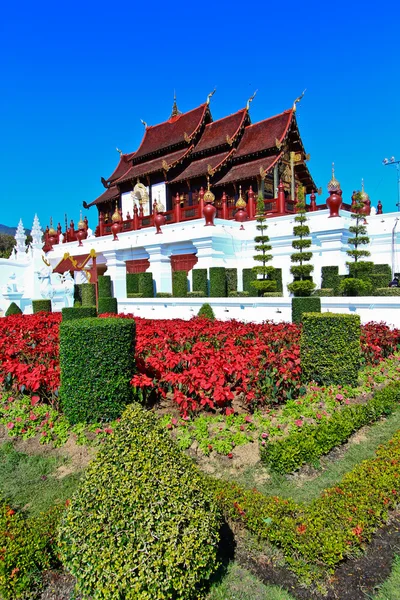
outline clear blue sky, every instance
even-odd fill
[[[253,122],[283,111],[307,87],[307,92],[298,110],[298,120],[306,150],[311,154],[310,169],[325,198],[333,160],[347,201],[363,177],[373,205],[381,198],[385,212],[397,209],[396,169],[382,166],[384,156],[400,158],[400,82],[399,13],[394,4],[361,1],[313,2],[226,2],[149,1],[145,2],[47,2],[3,2],[0,21],[0,143],[1,209],[0,224],[16,225],[20,216],[29,230],[36,211],[44,227],[52,214],[54,222],[62,221],[65,212],[77,222],[83,199],[89,203],[103,191],[99,177],[108,177],[118,162],[117,146],[125,152],[136,150],[144,132],[140,118],[153,125],[169,117],[175,88],[182,112],[203,103],[214,86],[218,87],[210,105],[214,120],[242,108],[255,89],[259,90],[250,110]],[[88,212],[89,223],[98,221],[95,207]]]

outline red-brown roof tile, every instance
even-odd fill
[[[115,199],[119,197],[120,193],[117,187],[118,186],[113,185],[102,193],[98,198],[89,204],[88,203],[88,207],[99,204]]]
[[[216,183],[212,185],[216,186],[225,185],[225,184],[258,176],[261,168],[268,172],[280,158],[282,154],[277,154],[272,156],[266,157],[241,164],[233,165],[226,174]]]
[[[112,174],[107,180],[110,184],[118,179],[130,168],[131,164],[131,160],[135,153],[130,153],[128,154],[123,154],[120,156],[120,160],[116,168]]]
[[[236,157],[248,155],[275,147],[277,140],[281,141],[285,136],[290,124],[293,114],[293,110],[288,110],[281,114],[248,126],[245,130],[236,152]]]
[[[208,104],[203,104],[192,110],[172,118],[167,121],[157,125],[147,127],[140,146],[135,155],[135,160],[139,158],[185,142],[184,135],[192,136],[201,125],[208,109]]]
[[[232,152],[225,151],[221,153],[210,156],[196,160],[192,161],[186,169],[179,175],[174,178],[175,179],[168,180],[168,183],[183,181],[208,174],[208,166],[210,165],[212,169],[214,169],[219,166],[225,161]]]
[[[160,156],[151,160],[137,164],[132,165],[128,171],[115,183],[119,184],[154,172],[163,171],[165,162],[170,169],[174,164],[182,159],[192,151],[193,145],[188,148],[184,148],[168,154]]]
[[[205,129],[198,144],[195,148],[194,152],[199,152],[227,144],[227,136],[232,139],[233,139],[242,125],[248,113],[246,109],[242,109],[236,113],[208,124]]]

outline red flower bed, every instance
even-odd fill
[[[269,322],[259,324],[230,321],[225,322],[196,318],[190,321],[176,320],[149,320],[135,318],[137,325],[136,359],[138,371],[131,383],[141,392],[145,399],[151,394],[161,397],[169,397],[175,401],[183,414],[205,408],[224,408],[229,412],[235,394],[243,393],[247,403],[254,405],[267,402],[278,403],[297,396],[301,387],[299,349],[300,326],[288,323],[276,324]],[[58,329],[61,318],[59,314],[42,313],[34,315],[18,315],[0,319],[0,384],[2,388],[26,390],[47,399],[52,403],[56,402],[59,384]],[[362,327],[362,353],[366,364],[375,364],[398,349],[400,341],[400,330],[392,330],[384,324],[370,323]]]

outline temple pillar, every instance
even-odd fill
[[[285,195],[284,186],[282,180],[281,180],[278,186],[278,192],[277,207],[277,211],[279,215],[285,214]]]
[[[111,278],[113,286],[114,296],[117,298],[122,298],[126,297],[126,266],[123,251],[118,251],[111,250],[107,251],[103,251],[102,253],[107,265],[107,273]]]
[[[170,252],[164,245],[159,244],[144,247],[149,256],[150,267],[149,271],[152,273],[155,284],[155,293],[158,292],[172,293],[172,284],[171,267]]]
[[[273,196],[274,198],[277,197],[279,181],[279,178],[278,165],[277,163],[274,167],[273,174],[274,187]]]

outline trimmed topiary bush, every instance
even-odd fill
[[[265,292],[263,295],[263,297],[283,297],[283,292],[275,291],[277,292]]]
[[[210,304],[206,303],[201,306],[197,316],[207,318],[214,321],[215,317],[214,312]]]
[[[203,292],[199,291],[190,291],[192,292],[188,292],[187,295],[189,297],[196,298],[200,298],[204,297]]]
[[[225,273],[226,273],[226,277],[227,295],[229,296],[230,292],[237,292],[238,280],[237,268],[226,268]]]
[[[12,302],[7,309],[5,313],[6,318],[8,316],[22,314],[22,311],[18,305],[14,302]]]
[[[210,283],[210,297],[226,297],[227,293],[225,267],[210,267],[209,271]]]
[[[270,279],[275,281],[276,283],[276,292],[283,292],[282,272],[282,268],[274,268],[274,272],[273,270],[270,275]]]
[[[329,289],[337,290],[339,285],[339,270],[338,266],[323,266],[321,269],[322,277],[321,288],[324,289],[328,288]]]
[[[130,293],[126,296],[129,298],[143,298],[143,294],[141,293]]]
[[[312,296],[323,297],[332,297],[335,295],[334,290],[335,289],[329,288],[321,288],[323,289],[318,289],[313,291],[312,294]]]
[[[252,283],[257,277],[252,268],[247,268],[243,269],[242,273],[243,283],[243,291],[249,292],[249,296],[257,296],[256,290],[255,289],[252,285]]]
[[[142,293],[143,297],[147,298],[154,297],[154,290],[152,274],[151,272],[146,272],[144,273],[139,273],[138,281],[139,293]]]
[[[61,375],[60,396],[61,406],[70,423],[104,421],[112,420],[120,415],[124,406],[132,400],[132,389],[130,382],[134,372],[135,332],[135,322],[131,319],[101,318],[89,318],[72,321],[65,321],[60,324],[60,367]]]
[[[74,287],[74,306],[81,306],[82,304],[81,285],[83,284],[75,284]]]
[[[108,297],[99,298],[98,301],[98,313],[100,314],[109,313],[118,314],[118,305],[117,300],[116,298]]]
[[[113,297],[112,288],[112,284],[111,277],[106,275],[103,275],[98,277],[98,297],[101,298],[111,298]]]
[[[187,272],[182,270],[183,271],[172,271],[172,293],[173,297],[186,297],[188,292],[188,283]]]
[[[34,314],[40,312],[52,312],[52,307],[51,300],[45,299],[41,300],[32,300],[32,306],[33,312]]]
[[[292,323],[301,323],[303,314],[307,312],[310,313],[321,313],[321,302],[319,297],[312,296],[308,297],[294,297],[291,299],[292,309]]]
[[[196,291],[202,292],[204,297],[208,295],[208,286],[207,273],[207,269],[203,269],[199,268],[200,269],[192,269],[192,288],[194,292]]]
[[[172,298],[172,293],[162,292],[157,292],[156,295],[157,298]]]
[[[313,381],[323,385],[335,384],[357,386],[361,352],[360,345],[360,319],[359,315],[327,313],[304,313],[302,319],[303,325],[300,346],[300,352],[303,381],[307,383]]]
[[[220,515],[212,496],[194,463],[183,454],[154,415],[134,404],[127,408],[119,424],[88,468],[83,482],[67,508],[59,529],[59,544],[62,562],[77,579],[79,590],[85,598],[137,600],[160,600],[169,599],[190,600],[201,597],[203,585],[218,568],[217,551],[219,539]]]
[[[340,295],[349,297],[366,296],[372,295],[373,291],[373,287],[371,282],[366,279],[362,279],[349,277],[341,280],[339,287],[339,293]]]
[[[92,317],[97,317],[97,311],[95,307],[77,307],[66,307],[62,309],[62,320],[65,321]]]
[[[127,273],[126,276],[126,285],[127,297],[131,297],[130,294],[135,293],[139,293],[139,273]]]
[[[89,283],[83,283],[85,284],[81,284],[81,290],[82,306],[96,306],[96,289],[95,284]]]
[[[249,292],[245,291],[232,291],[228,293],[228,297],[249,297]]]
[[[400,287],[396,288],[389,288],[385,287],[387,288],[380,288],[376,289],[373,295],[376,296],[400,296]]]

